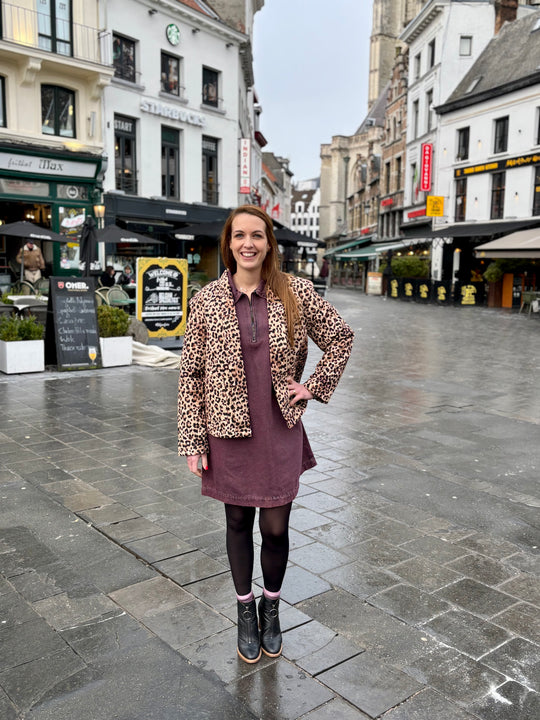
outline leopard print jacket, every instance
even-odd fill
[[[220,438],[250,437],[251,433],[247,386],[243,363],[239,328],[231,289],[226,271],[219,279],[206,286],[192,298],[181,357],[178,400],[178,455],[194,455],[209,452],[207,433]],[[332,306],[315,291],[310,281],[292,276],[290,282],[300,310],[300,320],[296,325],[294,348],[289,345],[284,306],[270,289],[266,289],[269,327],[269,344],[272,381],[277,401],[288,427],[294,426],[306,409],[306,400],[290,407],[286,378],[290,375],[300,383],[307,356],[309,336],[323,352],[314,372],[304,384],[318,401],[328,402],[343,372],[352,349],[354,333]]]

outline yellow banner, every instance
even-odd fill
[[[444,196],[428,196],[426,200],[426,215],[430,217],[439,217],[444,215]]]
[[[165,337],[184,335],[187,316],[187,294],[188,264],[186,259],[166,258],[137,258],[137,318],[143,321],[148,330],[150,337]]]

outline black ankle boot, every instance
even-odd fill
[[[241,659],[248,663],[254,663],[258,662],[261,656],[261,649],[257,619],[256,603],[254,599],[246,604],[237,600],[238,618],[238,643],[237,652]]]
[[[261,597],[258,609],[260,625],[260,634],[262,650],[268,657],[277,657],[281,654],[282,648],[282,636],[279,619],[279,598],[273,599],[268,598],[263,594]]]

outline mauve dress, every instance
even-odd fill
[[[238,291],[229,275],[240,332],[242,350],[247,383],[252,436],[247,438],[236,438],[226,439],[209,436],[208,470],[202,473],[202,494],[232,505],[269,508],[281,506],[293,501],[298,491],[300,474],[317,465],[301,420],[289,429],[278,406],[271,379],[267,306],[263,281],[252,295],[251,304],[247,295]]]

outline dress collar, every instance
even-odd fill
[[[247,295],[237,289],[233,280],[232,274],[229,269],[227,271],[228,280],[233,296],[233,300],[235,304],[238,302],[243,295]],[[266,282],[263,278],[257,287],[254,292],[261,297],[264,298],[266,297],[266,292],[265,288]]]

